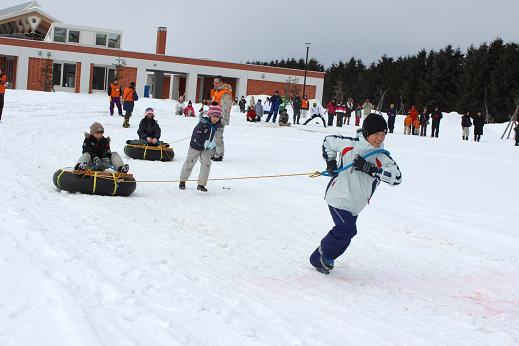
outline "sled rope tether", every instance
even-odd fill
[[[268,179],[286,177],[307,176],[311,178],[315,178],[321,176],[325,176],[329,177],[335,175],[352,167],[354,163],[351,163],[332,172],[326,171],[320,171],[301,173],[290,173],[271,175],[249,176],[234,177],[214,178],[209,178],[208,181],[220,181],[243,180],[264,179]],[[173,180],[136,180],[135,183],[178,183],[182,180],[178,179]],[[385,154],[389,155],[389,151],[382,149],[378,149],[361,156],[364,158],[367,158],[374,155],[379,154]],[[185,182],[194,182],[198,181],[198,179],[189,179]],[[131,181],[122,181],[119,183],[127,183]]]

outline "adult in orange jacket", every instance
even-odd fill
[[[413,124],[413,121],[411,116],[409,114],[404,120],[404,135],[410,135],[411,133],[411,128]]]
[[[123,115],[122,110],[121,100],[122,94],[122,88],[119,83],[118,78],[114,78],[113,83],[110,84],[107,91],[108,95],[110,98],[110,115],[113,116],[114,112],[114,106],[117,106],[118,111],[118,115],[121,116]]]

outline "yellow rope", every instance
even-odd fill
[[[98,173],[97,170],[94,174],[93,190],[92,194],[93,193],[94,195],[96,191],[97,177]]]
[[[148,145],[147,144],[144,148],[143,159],[146,159],[147,149],[148,149]]]
[[[118,185],[115,172],[113,173],[112,174],[113,178],[114,188],[112,195],[113,196],[115,196],[117,192],[118,186]]]
[[[306,176],[313,178],[320,176],[320,172],[316,171],[317,172],[297,173],[292,173],[272,175],[252,176],[233,177],[215,178],[211,178],[207,181],[220,181],[241,180],[264,179],[285,177]],[[132,182],[139,183],[177,183],[181,181],[179,178],[175,180],[147,180],[125,181],[120,182],[123,183],[134,183]],[[187,182],[199,181],[197,179],[188,179]]]

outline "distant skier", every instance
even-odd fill
[[[4,72],[0,68],[0,121],[1,121],[4,105],[5,92],[6,90],[7,78]]]
[[[89,169],[101,171],[113,167],[117,172],[126,173],[129,171],[129,166],[123,162],[119,154],[110,150],[110,137],[104,137],[104,128],[99,122],[94,122],[90,127],[90,133],[85,133],[85,137],[82,148],[82,154],[74,168],[76,170],[85,170]]]
[[[390,107],[387,112],[388,120],[388,125],[389,133],[393,133],[394,129],[395,122],[397,113],[394,104],[390,104]]]
[[[471,117],[470,116],[470,112],[466,112],[466,114],[461,117],[462,135],[463,140],[467,140],[468,141],[470,133],[470,128],[472,125]]]
[[[129,120],[132,115],[134,108],[134,103],[138,100],[138,96],[136,91],[135,88],[135,82],[131,82],[129,87],[125,87],[123,94],[123,102],[124,100],[123,108],[125,111],[123,126],[123,127],[127,128],[130,127]]]
[[[429,116],[427,112],[427,108],[424,108],[423,112],[421,113],[419,117],[420,123],[420,136],[427,136],[427,127],[429,123]]]
[[[121,98],[123,94],[122,93],[122,89],[117,78],[114,78],[113,82],[112,82],[108,88],[107,92],[110,97],[110,104],[109,108],[110,114],[112,117],[114,113],[114,106],[116,106],[118,110],[118,115],[121,116],[123,115],[122,112]]]
[[[473,119],[474,131],[474,141],[475,141],[479,142],[483,133],[483,128],[485,124],[485,118],[482,114],[481,112],[477,112],[477,116]]]
[[[431,113],[432,125],[432,130],[431,137],[436,137],[436,139],[439,135],[440,122],[443,117],[442,113],[440,112],[438,107],[436,107],[434,111],[434,112]]]
[[[238,104],[240,109],[241,114],[246,112],[246,108],[247,102],[244,96],[242,96]]]
[[[302,100],[298,93],[297,92],[292,102],[293,112],[293,123],[295,124],[299,124],[300,120],[302,103]]]
[[[353,162],[353,167],[334,175],[327,187],[325,199],[335,225],[321,241],[319,245],[310,257],[310,263],[320,272],[327,273],[334,268],[334,260],[343,254],[350,244],[351,240],[357,233],[356,221],[359,214],[369,202],[381,180],[392,186],[399,185],[403,179],[399,168],[395,162],[388,154],[380,153],[365,159],[361,157],[377,149],[383,149],[383,144],[387,131],[387,125],[385,120],[381,115],[373,113],[367,116],[363,123],[362,129],[357,130],[357,137],[346,137],[335,135],[325,137],[322,148],[323,156],[327,164],[327,170],[331,172]]]
[[[320,118],[322,121],[323,125],[326,129],[326,126],[327,128],[325,120],[321,111],[321,109],[314,101],[313,105],[310,110],[312,114],[311,117],[302,125],[306,125],[315,118]]]
[[[195,165],[199,159],[201,165],[198,180],[197,191],[207,192],[206,187],[212,162],[211,157],[211,150],[217,146],[215,141],[217,129],[222,126],[220,122],[222,115],[222,108],[218,105],[211,105],[207,113],[207,118],[203,118],[195,127],[192,134],[189,150],[185,161],[181,170],[179,189],[184,190],[187,182]],[[232,102],[232,98],[229,100]]]
[[[161,129],[159,125],[155,119],[155,114],[153,108],[147,108],[145,112],[144,118],[140,121],[139,128],[137,132],[139,139],[142,144],[154,145],[158,145],[160,144],[159,140],[161,135]]]

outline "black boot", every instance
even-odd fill
[[[179,184],[179,189],[184,190],[185,190],[186,187],[185,182],[181,181]]]
[[[198,185],[197,188],[198,191],[207,192],[208,190],[204,187],[206,186],[200,185]]]

